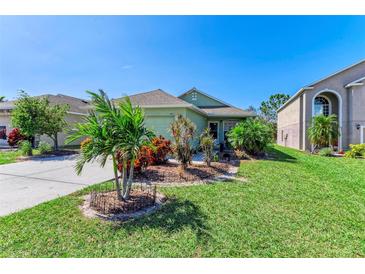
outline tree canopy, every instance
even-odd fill
[[[278,94],[274,94],[269,97],[269,100],[265,101],[262,102],[260,108],[260,113],[262,117],[263,118],[268,122],[272,123],[276,123],[277,121],[277,111],[281,106],[287,102],[290,97],[289,95],[280,93],[276,93]]]

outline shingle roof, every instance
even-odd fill
[[[200,108],[209,116],[233,116],[244,117],[255,116],[255,113],[254,113],[250,111],[246,111],[238,108],[232,107],[209,107],[205,108]]]
[[[82,114],[86,114],[88,113],[89,101],[82,99],[65,95],[60,94],[56,95],[47,94],[45,95],[36,96],[36,97],[41,98],[47,97],[51,105],[52,104],[66,104],[70,106],[69,112],[79,113]],[[11,100],[13,101],[0,102],[0,110],[10,110],[14,108],[16,100]]]
[[[188,103],[183,100],[171,95],[160,89],[159,89],[151,91],[137,94],[129,96],[130,99],[133,105],[146,106],[166,106],[170,105],[177,106],[185,106],[187,107],[192,105]],[[118,101],[123,100],[123,96],[122,98],[114,99],[114,101]]]

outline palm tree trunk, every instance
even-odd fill
[[[123,184],[122,195],[123,199],[125,199],[125,192],[127,188],[127,160],[123,159],[122,177],[122,186]]]
[[[123,198],[127,200],[128,198],[129,200],[129,196],[131,188],[133,182],[134,170],[134,158],[132,158],[131,161],[130,167],[128,180],[126,186],[124,193]]]
[[[121,192],[120,183],[118,176],[118,171],[116,159],[114,153],[112,157],[113,161],[114,174],[115,180],[116,188],[118,200],[122,200],[122,196]]]

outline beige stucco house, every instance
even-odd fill
[[[58,134],[58,141],[60,146],[64,145],[67,135],[68,130],[72,128],[73,124],[80,122],[82,122],[83,118],[88,114],[88,110],[90,107],[89,101],[65,95],[60,94],[56,95],[46,94],[38,97],[47,97],[51,105],[52,104],[66,104],[70,107],[65,118],[69,125],[64,130]],[[16,100],[12,100],[10,101],[0,102],[0,130],[5,129],[7,134],[12,130],[11,117],[11,111],[15,108],[15,104]],[[45,135],[40,136],[36,136],[36,142],[45,141],[53,145],[53,140]],[[8,141],[4,138],[0,140],[0,146],[6,146]],[[76,142],[71,144],[77,144],[80,142]]]
[[[338,118],[340,136],[337,143],[338,150],[347,149],[350,144],[365,143],[365,60],[364,60],[345,68],[309,85],[302,88],[287,101],[278,111],[278,126],[277,143],[281,145],[303,150],[311,150],[311,145],[309,141],[307,132],[313,116],[320,114],[328,115],[335,114]]]

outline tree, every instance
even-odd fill
[[[133,179],[134,162],[142,146],[147,144],[153,136],[153,133],[146,128],[144,122],[144,113],[140,107],[133,107],[129,98],[127,97],[117,106],[111,101],[103,90],[99,90],[99,94],[87,91],[91,96],[95,110],[90,111],[89,115],[83,119],[85,119],[83,123],[76,124],[76,131],[71,134],[67,140],[67,144],[78,139],[88,137],[87,142],[83,142],[81,152],[75,168],[77,173],[80,174],[85,164],[99,158],[100,165],[104,167],[108,159],[111,155],[118,199],[123,200],[128,199]],[[118,154],[122,156],[123,166],[121,176],[119,175],[117,159]],[[127,168],[129,164],[129,172]]]
[[[285,94],[277,93],[279,94],[274,94],[270,96],[268,101],[263,101],[261,104],[260,109],[260,113],[263,118],[268,122],[276,124],[277,120],[277,111],[281,106],[287,102],[290,97],[289,95]]]
[[[40,134],[45,134],[53,140],[54,144],[54,150],[58,150],[58,133],[64,130],[64,129],[67,124],[65,117],[69,109],[69,105],[50,105],[48,100],[47,100],[45,108],[43,111],[45,115],[42,117],[42,121],[39,126],[40,126],[39,131]]]
[[[203,132],[200,137],[200,146],[204,154],[204,159],[208,167],[210,167],[213,156],[214,139],[212,135],[211,136],[210,128],[206,128]]]
[[[5,98],[5,96],[0,96],[0,102],[4,102]]]
[[[34,137],[36,134],[40,134],[40,126],[43,122],[45,118],[45,111],[47,104],[46,98],[30,97],[25,91],[21,91],[18,99],[15,103],[15,107],[12,113],[11,118],[13,127],[19,128],[22,133],[30,140],[34,146]]]
[[[247,108],[247,112],[248,111],[252,112],[257,113],[257,109],[252,105],[251,105]]]
[[[185,118],[180,113],[170,125],[170,131],[174,139],[173,147],[173,151],[178,161],[180,161],[182,171],[185,171],[189,162],[191,161],[192,155],[192,149],[190,144],[193,139],[196,128],[195,124],[187,118]]]
[[[49,100],[45,97],[30,97],[25,91],[21,91],[18,99],[15,104],[15,108],[12,112],[12,125],[20,129],[22,133],[30,139],[34,146],[34,136],[38,134],[40,135],[47,134],[54,142],[54,148],[58,150],[58,132],[61,132],[66,124],[65,116],[69,108],[69,105],[50,105]]]
[[[327,147],[332,146],[337,139],[339,135],[339,130],[338,125],[337,116],[333,114],[328,116],[321,114],[313,117],[312,124],[308,130],[308,136],[312,144],[314,145],[313,150],[317,148],[323,147]]]

